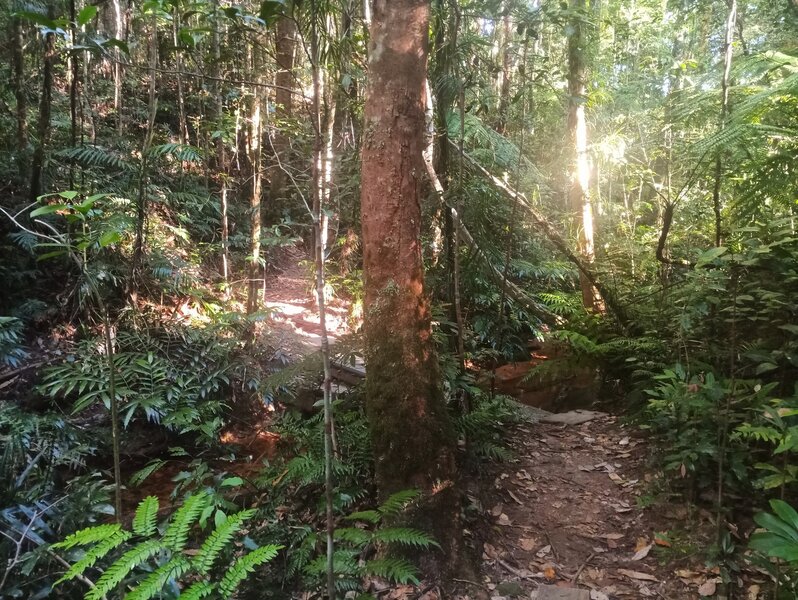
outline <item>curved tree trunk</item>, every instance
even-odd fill
[[[439,382],[439,371],[432,337],[429,304],[425,294],[420,237],[421,214],[420,197],[422,189],[425,111],[424,97],[430,8],[426,0],[375,0],[369,51],[369,78],[365,111],[361,198],[365,292],[365,344],[368,373],[366,381],[367,412],[370,423],[378,488],[383,497],[399,490],[414,488],[424,491],[426,504],[417,516],[420,525],[430,527],[445,551],[446,561],[456,560],[456,527],[458,511],[454,486],[454,437]]]

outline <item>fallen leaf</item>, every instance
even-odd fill
[[[491,512],[492,516],[497,517],[498,517],[502,514],[503,510],[503,505],[500,503],[498,504],[492,508]]]
[[[499,554],[496,548],[492,545],[486,542],[483,546],[483,557],[489,559],[493,559],[498,558]]]
[[[649,545],[649,542],[647,537],[638,537],[635,544],[635,552],[637,552]]]
[[[602,537],[608,540],[617,540],[622,538],[626,535],[622,533],[611,533],[607,534],[600,535],[597,537]]]
[[[522,538],[519,540],[519,544],[522,549],[526,551],[532,551],[538,545],[534,539],[526,538]]]
[[[551,545],[547,545],[543,547],[536,553],[536,557],[541,558],[550,553],[551,549]]]
[[[543,569],[543,573],[545,578],[550,581],[554,580],[557,577],[555,568],[551,565],[546,565]]]
[[[650,551],[654,544],[650,544],[641,548],[632,556],[631,561],[637,561],[642,560],[647,557]]]
[[[760,592],[760,585],[755,584],[748,587],[748,600],[758,600]]]
[[[705,597],[714,595],[716,591],[716,584],[715,580],[708,580],[698,587],[698,592],[700,595]]]
[[[671,542],[667,538],[666,533],[655,533],[654,538],[654,542],[657,546],[668,547],[672,546]]]
[[[630,439],[627,435],[626,437],[623,437],[618,443],[619,445],[624,446],[628,445],[629,443]]]
[[[623,482],[623,478],[616,473],[615,472],[612,472],[608,473],[609,478],[614,482],[618,484],[622,484]]]
[[[638,580],[647,581],[658,582],[658,579],[654,576],[646,573],[624,569],[618,569],[618,573],[619,573],[633,579]]]
[[[503,513],[498,517],[498,522],[500,525],[507,526],[511,525],[511,521],[508,516],[504,513]]]
[[[590,600],[609,600],[609,596],[603,592],[596,590],[591,590],[590,593]]]

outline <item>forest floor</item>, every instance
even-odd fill
[[[278,266],[279,274],[266,281],[263,303],[270,316],[266,324],[262,342],[281,351],[290,360],[298,359],[321,348],[321,327],[319,319],[315,291],[312,283],[309,267],[304,267],[308,258],[306,253],[297,248],[289,248],[280,257]],[[334,344],[341,336],[349,332],[348,322],[349,304],[343,299],[326,294],[326,324],[330,344]]]
[[[719,571],[703,565],[713,528],[709,512],[677,503],[665,504],[650,493],[655,484],[647,463],[651,453],[644,437],[617,417],[601,413],[588,422],[573,425],[540,422],[518,425],[507,438],[514,457],[510,462],[490,464],[478,481],[485,521],[476,537],[481,538],[485,580],[477,583],[493,596],[597,600],[635,598],[689,599],[715,595]],[[744,597],[757,599],[759,586],[749,582]],[[557,588],[538,593],[539,585]]]
[[[706,567],[703,561],[714,530],[710,513],[678,501],[668,504],[652,493],[657,483],[648,462],[652,453],[645,436],[616,416],[596,412],[584,423],[542,422],[559,416],[533,411],[533,417],[543,415],[543,421],[534,418],[508,431],[507,443],[514,457],[508,462],[487,463],[466,484],[470,501],[483,515],[474,531],[466,532],[481,548],[483,580],[458,582],[473,593],[460,598],[487,596],[494,598],[561,598],[565,600],[603,600],[635,598],[691,599],[715,595],[719,570]],[[308,270],[302,267],[303,252],[290,249],[280,262],[280,273],[267,283],[264,303],[272,313],[262,340],[294,360],[320,349],[320,324]],[[329,297],[327,322],[331,344],[348,332],[347,320],[348,310],[346,300]],[[746,593],[750,599],[758,598],[759,585],[748,583]],[[402,586],[383,598],[401,598],[408,590]],[[576,410],[567,415],[590,413]]]

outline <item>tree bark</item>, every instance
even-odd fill
[[[27,149],[28,143],[27,120],[27,98],[24,85],[24,34],[21,21],[18,17],[12,17],[12,42],[13,84],[16,102],[16,143],[21,175],[24,179],[27,165]]]
[[[275,199],[283,197],[287,179],[284,170],[291,163],[287,159],[287,153],[289,149],[289,141],[282,129],[285,125],[285,121],[293,116],[293,96],[292,92],[296,83],[294,68],[295,55],[297,44],[297,30],[296,23],[291,17],[283,17],[278,21],[276,31],[276,55],[277,71],[275,75],[275,132],[272,143],[274,152],[279,156],[270,172],[270,198]]]
[[[721,132],[725,127],[726,119],[729,113],[729,94],[730,76],[733,53],[733,43],[737,14],[737,0],[730,0],[729,10],[726,21],[724,45],[724,65],[721,83],[721,107],[719,125]],[[723,169],[721,151],[716,155],[713,191],[713,209],[715,220],[715,247],[721,246],[723,236],[722,229],[722,219],[721,192]]]
[[[249,160],[252,173],[252,185],[250,199],[250,246],[247,306],[247,314],[255,313],[259,308],[258,285],[258,277],[261,259],[260,255],[261,247],[261,185],[262,181],[261,162],[261,135],[262,131],[260,94],[259,89],[254,87],[251,108],[248,147]]]
[[[425,291],[420,238],[425,110],[424,100],[430,8],[426,0],[375,0],[370,31],[369,67],[362,160],[361,202],[365,288],[365,351],[368,368],[366,383],[367,413],[370,423],[378,489],[383,497],[399,490],[415,488],[423,491],[425,500],[416,517],[417,525],[430,527],[444,550],[444,562],[427,566],[447,568],[457,557],[457,498],[454,487],[454,436],[442,393],[430,321],[430,307]]]
[[[46,148],[50,136],[51,126],[52,92],[53,84],[53,73],[56,54],[54,33],[50,32],[45,35],[43,65],[43,73],[41,95],[39,105],[39,115],[37,128],[38,142],[33,155],[31,170],[30,200],[35,201],[43,192],[43,167]]]
[[[574,152],[574,163],[568,197],[571,210],[578,214],[577,221],[579,233],[579,251],[584,261],[589,265],[595,261],[594,240],[593,212],[589,186],[590,176],[585,108],[587,97],[587,72],[585,59],[587,38],[584,32],[587,6],[586,0],[571,0],[571,8],[573,16],[570,22],[572,32],[568,38],[568,76],[569,98],[568,125]],[[584,274],[580,272],[580,287],[585,308],[594,312],[603,310],[601,296]]]

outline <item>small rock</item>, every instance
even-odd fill
[[[506,581],[498,584],[496,591],[503,596],[512,597],[520,596],[523,592],[523,588],[518,582],[510,581]]]
[[[563,588],[555,586],[541,585],[538,590],[537,600],[590,600],[590,594],[588,590],[572,588]]]

